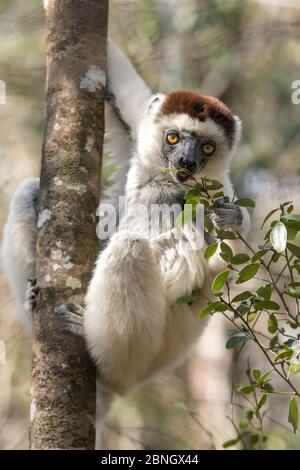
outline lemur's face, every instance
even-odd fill
[[[167,159],[169,167],[177,170],[175,174],[176,179],[181,182],[185,181],[205,167],[206,163],[212,158],[216,151],[217,145],[216,141],[212,138],[199,135],[195,132],[176,128],[174,129],[168,129],[165,131],[163,143],[163,156]]]
[[[161,138],[160,157],[160,165],[174,169],[173,175],[176,181],[183,182],[198,175],[207,175],[216,174],[216,167],[224,168],[239,137],[239,120],[221,101],[216,98],[186,91],[178,91],[165,95],[157,96],[152,102],[149,109],[152,117],[156,135]]]

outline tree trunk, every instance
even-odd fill
[[[47,41],[48,83],[45,133],[42,154],[40,207],[39,211],[36,268],[37,285],[40,289],[33,321],[33,350],[30,449],[93,449],[95,444],[95,369],[86,350],[83,339],[65,331],[64,321],[58,311],[59,306],[70,302],[78,304],[82,302],[90,279],[99,245],[96,233],[96,209],[99,203],[101,158],[104,127],[104,105],[108,0],[50,0],[47,14]]]

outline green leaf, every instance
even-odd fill
[[[287,247],[292,254],[298,258],[300,258],[300,247],[297,246],[293,244],[289,243],[287,243]]]
[[[263,222],[261,226],[261,230],[265,224],[270,217],[275,213],[281,209],[277,208],[275,209],[274,209],[268,213]]]
[[[209,200],[205,199],[206,198],[201,197],[199,201],[201,205],[202,204],[205,208],[209,208],[210,204],[209,205]]]
[[[256,433],[251,433],[250,439],[250,443],[251,447],[253,447],[258,443],[259,439],[259,435]]]
[[[223,448],[225,449],[233,446],[239,443],[240,439],[239,437],[236,438],[228,440],[223,443]]]
[[[232,302],[240,302],[249,299],[253,294],[249,291],[245,291],[235,296],[232,300]]]
[[[287,229],[287,239],[293,241],[295,238],[297,234],[297,230],[293,227],[292,226],[288,226]]]
[[[273,247],[277,253],[281,253],[285,251],[287,240],[287,230],[285,224],[281,222],[277,222],[272,229],[271,233],[270,234],[270,241]]]
[[[244,394],[249,394],[253,392],[256,387],[254,386],[256,385],[250,385],[248,386],[243,386],[238,389],[239,391],[240,392]]]
[[[236,313],[238,314],[237,317],[240,316],[244,316],[246,313],[247,315],[250,309],[250,306],[248,305],[246,305],[242,303],[236,308]],[[236,319],[236,316],[235,317]]]
[[[230,270],[224,270],[215,277],[212,283],[212,291],[214,292],[218,292],[222,289],[226,282],[229,276],[230,272]]]
[[[187,224],[193,221],[194,217],[196,213],[196,206],[192,204],[186,204],[184,207],[184,209],[177,217],[175,222],[177,227],[181,228],[182,226]]]
[[[262,384],[261,383],[260,388],[263,390],[269,393],[273,392],[274,390],[274,389],[270,383],[266,382]]]
[[[205,249],[204,255],[205,259],[209,259],[210,258],[214,255],[218,248],[218,244],[219,243],[215,242],[207,246],[206,251]]]
[[[219,198],[224,197],[224,193],[223,191],[219,191],[215,193],[214,194],[213,196],[214,198],[215,199]]]
[[[240,284],[249,280],[254,277],[257,273],[260,267],[260,264],[258,263],[250,263],[250,264],[244,267],[238,274],[236,279],[236,283],[239,284]]]
[[[223,259],[229,263],[233,256],[233,253],[231,248],[229,245],[222,241],[220,245],[222,256]]]
[[[256,301],[255,303],[255,307],[258,309],[270,310],[274,310],[276,311],[280,310],[280,305],[277,303],[273,301],[270,301],[264,300],[262,301]]]
[[[239,344],[248,340],[249,338],[247,334],[245,332],[239,331],[231,336],[227,341],[226,344],[226,349],[230,349],[235,347]]]
[[[199,318],[202,320],[203,319],[208,315],[212,313],[220,311],[223,312],[227,310],[229,308],[228,307],[225,303],[220,301],[216,301],[209,304],[203,309],[201,310],[199,314]]]
[[[200,192],[198,188],[194,188],[185,193],[184,198],[186,200],[190,199],[188,198],[193,198],[197,196],[200,196]]]
[[[289,407],[288,422],[291,423],[291,424],[293,428],[295,434],[298,428],[298,407],[297,402],[295,396],[293,396],[290,401]]]
[[[228,230],[224,230],[216,228],[216,231],[218,238],[222,240],[227,239],[231,240],[236,239],[237,239],[237,236],[232,231]]]
[[[294,228],[298,231],[300,230],[300,217],[299,215],[291,214],[286,214],[280,217],[281,221],[288,224],[289,228],[290,226]]]
[[[278,323],[275,315],[273,314],[271,314],[268,319],[268,330],[271,334],[275,334],[277,331],[278,327]]]
[[[175,408],[179,411],[186,412],[188,411],[188,407],[186,403],[183,401],[176,401],[174,404]]]
[[[178,304],[185,304],[192,303],[195,299],[199,297],[200,293],[199,290],[196,290],[189,294],[187,294],[177,299],[176,302]]]
[[[240,428],[244,428],[248,427],[249,423],[249,419],[245,418],[244,417],[241,421],[240,419],[239,426]]]
[[[300,372],[300,362],[296,362],[298,363],[291,363],[290,368],[289,366],[288,376],[293,375],[295,375]]]
[[[264,381],[269,375],[272,371],[273,370],[270,370],[268,371],[260,377],[260,378],[257,382],[258,385],[262,384]]]
[[[232,263],[230,264],[238,265],[243,264],[249,261],[250,259],[249,255],[245,253],[241,253],[232,257],[230,261]]]
[[[287,350],[285,350],[276,355],[274,359],[273,358],[274,362],[277,362],[282,360],[291,358],[291,357],[293,354],[293,350],[289,349]]]
[[[252,199],[246,198],[240,198],[242,199],[238,199],[233,203],[236,205],[244,207],[255,207],[255,203]]]
[[[208,215],[205,215],[204,218],[204,227],[206,232],[212,232],[214,230],[214,226],[211,220]]]
[[[291,297],[298,299],[300,299],[300,290],[299,288],[297,289],[290,288],[286,290],[285,293]]]
[[[281,204],[280,205],[281,208],[285,208],[284,207],[293,203],[293,201],[287,201]]]
[[[255,380],[258,381],[260,379],[261,375],[261,374],[260,370],[256,369],[253,369],[252,372],[252,374]]]
[[[286,220],[288,221],[295,222],[299,222],[300,224],[300,215],[292,214],[286,214],[281,217],[281,218]]]
[[[272,258],[271,259],[272,263],[277,263],[281,255],[279,255],[281,254],[275,251],[273,254]]]
[[[272,293],[272,287],[270,284],[266,284],[266,285],[260,287],[256,292],[258,296],[263,298],[265,300],[270,300]]]
[[[268,394],[263,394],[256,408],[256,416],[259,417],[259,412],[262,407],[266,404],[268,396],[266,395]]]
[[[251,258],[251,262],[255,262],[261,258],[266,254],[267,254],[269,250],[268,248],[266,249],[260,250]]]
[[[211,180],[207,178],[205,182],[206,188],[206,189],[210,191],[211,190],[217,190],[223,188],[223,184],[216,180]]]

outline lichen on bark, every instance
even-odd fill
[[[60,305],[75,301],[83,300],[99,248],[94,217],[99,202],[101,161],[104,126],[104,105],[105,83],[108,0],[53,0],[48,4],[47,21],[47,99],[45,132],[42,152],[40,205],[37,244],[36,277],[40,289],[33,321],[33,348],[30,444],[32,449],[92,449],[95,444],[95,369],[86,349],[84,340],[66,331],[58,311]],[[90,87],[81,87],[83,77],[89,77]],[[87,73],[92,70],[101,71],[97,74]],[[95,80],[94,86],[90,83]]]

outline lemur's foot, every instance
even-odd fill
[[[230,203],[228,197],[223,197],[216,200],[214,208],[211,217],[212,221],[217,228],[224,229],[231,229],[235,231],[239,229],[243,222],[243,217],[241,209],[239,206]]]
[[[83,318],[84,306],[79,304],[71,303],[61,305],[58,309],[58,312],[61,316],[63,320],[63,330],[70,332],[78,336],[83,336]]]
[[[31,278],[29,279],[28,280],[27,289],[25,297],[25,301],[24,306],[26,310],[27,311],[32,313],[35,310],[37,301],[37,296],[39,291],[39,287],[36,285],[37,281],[36,278]]]

